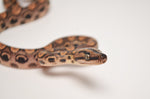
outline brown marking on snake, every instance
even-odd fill
[[[11,56],[10,55],[8,52],[2,52],[1,55],[1,59],[6,62],[9,61]]]
[[[76,37],[72,36],[73,37],[69,37],[68,40],[71,41],[75,40]]]
[[[13,53],[15,53],[19,51],[19,48],[16,48],[12,47],[10,48]]]
[[[73,46],[69,46],[71,47],[66,47],[66,50],[71,51],[75,49],[75,47]]]
[[[39,3],[42,3],[46,0],[38,0]]]
[[[19,15],[21,12],[22,8],[19,6],[12,6],[12,12],[11,13],[15,15]]]
[[[0,50],[4,49],[6,46],[7,45],[2,44],[1,42],[0,45]]]
[[[55,62],[55,58],[48,58],[48,61],[51,62]]]
[[[9,20],[9,24],[13,25],[12,26],[18,23],[18,20],[16,16],[13,16],[8,19]]]
[[[19,5],[17,1],[18,0],[2,0],[4,1],[4,5],[6,9],[14,5]]]
[[[46,55],[47,52],[45,51],[40,51],[37,56],[41,58],[42,57],[45,55]]]
[[[44,49],[49,51],[51,52],[55,51],[54,50],[52,46],[52,44],[47,45],[49,46],[44,47]]]
[[[73,59],[71,62],[74,63]]]
[[[60,62],[64,62],[62,63],[66,62],[66,59],[60,59]]]
[[[81,42],[82,41],[87,38],[83,36],[82,36],[78,38]]]
[[[71,56],[68,56],[68,59],[71,59]]]
[[[92,46],[94,46],[96,44],[94,40],[90,39],[89,39],[87,43],[87,45]]]
[[[66,42],[64,45],[65,47],[69,47],[71,45],[70,42]]]
[[[9,65],[14,68],[18,68],[20,66],[16,65],[18,64],[12,63]]]
[[[36,3],[35,2],[31,4],[28,6],[29,11],[30,10],[34,10],[36,7]]]
[[[63,43],[63,39],[60,39],[55,41],[57,44],[62,44]]]
[[[16,62],[23,64],[27,62],[28,61],[28,57],[26,55],[18,54],[18,56],[17,54],[15,58]]]
[[[35,63],[30,63],[29,66],[29,68],[34,68],[38,65]]]
[[[7,15],[7,14],[8,13],[4,12],[0,14],[0,19],[5,19]]]
[[[32,49],[25,49],[25,51],[27,54],[31,54],[36,50]]]
[[[64,52],[60,52],[61,57],[62,56],[66,55],[67,51],[62,51]]]

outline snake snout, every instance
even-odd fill
[[[101,53],[100,59],[102,63],[105,63],[107,60],[107,56],[105,54]]]

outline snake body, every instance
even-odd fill
[[[97,41],[93,38],[85,36],[70,36],[68,37],[64,37],[56,40],[44,47],[37,49],[24,49],[8,46],[2,43],[0,43],[0,63],[7,66],[17,68],[27,69],[28,68],[36,68],[44,66],[54,66],[67,64],[86,65],[101,64],[106,62],[107,58],[108,57],[104,54],[99,50],[98,51]],[[43,16],[47,13],[49,6],[49,0],[32,0],[32,2],[29,6],[22,8],[17,1],[18,0],[3,0],[5,5],[6,11],[0,14],[0,32],[1,32],[11,27],[27,23],[35,20]]]

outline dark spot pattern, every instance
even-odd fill
[[[19,21],[16,19],[11,19],[10,23],[13,24],[17,23]]]
[[[36,63],[32,63],[28,65],[30,66],[28,67],[32,67],[30,68],[35,67],[38,65]]]
[[[98,60],[100,58],[98,57],[90,57],[89,61],[90,60]]]
[[[18,65],[14,63],[9,64],[14,68],[18,68]]]
[[[41,60],[39,61],[41,64],[45,64],[45,62]]]
[[[16,57],[16,61],[23,64],[27,62],[28,60],[27,56],[23,55],[17,55]]]
[[[2,55],[1,57],[3,61],[9,61],[8,55]]]
[[[55,62],[55,58],[49,58],[48,61],[51,62]]]
[[[30,19],[31,17],[30,13],[29,15],[28,13],[25,17],[26,19]]]
[[[77,48],[78,46],[78,44],[74,44],[74,47]]]
[[[25,24],[25,21],[21,21],[21,24]]]
[[[90,56],[90,53],[86,51],[80,51],[79,53],[89,54]]]
[[[3,28],[7,25],[4,23],[3,23],[1,24],[1,28]]]
[[[43,12],[45,9],[45,7],[43,7],[38,11]]]
[[[60,59],[60,62],[66,62],[66,59]]]
[[[85,57],[76,57],[75,60],[78,60],[85,59]]]
[[[73,59],[71,62],[74,63]]]
[[[4,29],[8,29],[9,27],[8,26]]]
[[[35,18],[35,20],[39,18],[39,15],[36,15]]]
[[[71,59],[71,56],[68,56],[68,59]]]
[[[21,56],[18,60],[19,63],[25,63],[27,61],[22,57]]]
[[[89,49],[96,53],[100,53],[101,52],[94,49]]]
[[[58,55],[61,55],[59,52]]]
[[[66,43],[65,47],[69,47],[68,43],[67,45]]]

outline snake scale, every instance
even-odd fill
[[[108,57],[104,54],[99,50],[98,51],[97,41],[94,39],[90,37],[84,36],[70,36],[68,37],[64,37],[56,40],[44,47],[37,49],[25,49],[17,48],[6,45],[2,43],[0,43],[0,63],[7,66],[17,68],[25,69],[32,68],[36,68],[46,66],[55,66],[67,64],[84,65],[91,65],[102,64],[106,62],[107,58]],[[49,8],[49,0],[32,0],[31,5],[30,3],[27,7],[23,7],[16,1],[18,0],[3,0],[6,11],[0,14],[0,32],[1,32],[11,27],[12,27],[30,22],[38,19],[46,14]]]

